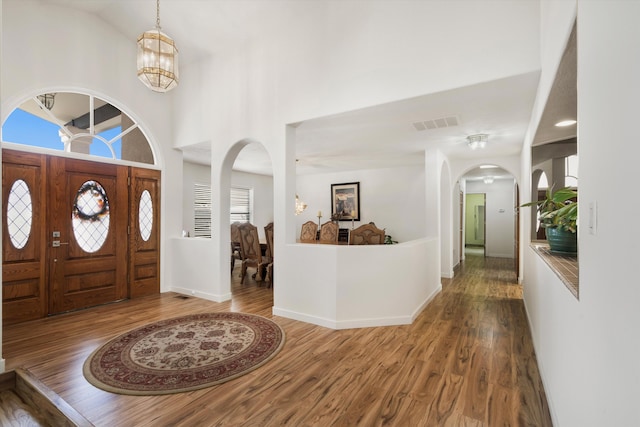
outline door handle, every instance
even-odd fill
[[[61,242],[57,240],[53,240],[55,241],[52,241],[52,247],[60,247],[62,245],[67,245],[70,243],[68,242]]]

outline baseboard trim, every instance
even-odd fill
[[[276,307],[272,307],[272,314],[278,316],[313,324],[331,329],[337,330],[361,328],[374,327],[407,325],[413,323],[417,317],[435,297],[443,289],[440,283],[437,288],[415,309],[411,315],[390,317],[370,318],[342,320],[335,320],[306,314]]]
[[[215,302],[223,302],[231,300],[232,296],[232,293],[220,294],[216,294],[208,293],[190,289],[177,287],[171,287],[169,291],[189,296],[197,297]]]

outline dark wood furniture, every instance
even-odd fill
[[[268,286],[272,286],[273,284],[274,253],[273,244],[274,234],[274,230],[273,221],[264,227],[267,249],[267,254],[265,280]]]
[[[253,276],[256,281],[262,281],[263,270],[266,266],[265,261],[262,256],[262,252],[256,227],[252,224],[248,223],[239,224],[241,250],[243,255],[241,275],[241,284],[243,284],[246,276],[247,268],[252,267],[256,269],[256,271]]]

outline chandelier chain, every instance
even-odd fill
[[[157,14],[156,23],[156,27],[159,31],[161,29],[160,24],[160,12],[159,1],[161,0],[157,0]]]

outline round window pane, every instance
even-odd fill
[[[151,235],[153,224],[153,202],[150,194],[148,190],[144,190],[141,195],[139,203],[139,210],[138,215],[140,232],[141,236],[144,241],[148,241]]]
[[[102,246],[107,238],[109,230],[110,216],[108,198],[105,190],[97,181],[86,181],[78,190],[74,202],[72,213],[72,220],[74,235],[80,247],[85,251],[91,253],[98,251]]]
[[[32,225],[32,215],[33,211],[32,204],[32,200],[29,188],[27,184],[24,180],[19,179],[14,182],[10,191],[7,204],[7,225],[8,231],[12,245],[17,249],[21,249],[25,247],[30,237]]]

